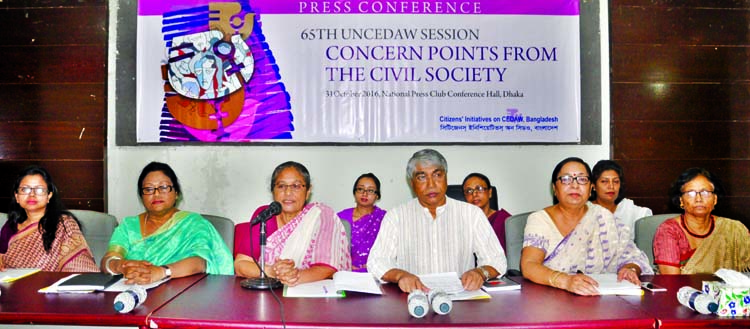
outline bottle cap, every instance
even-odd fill
[[[420,317],[424,315],[425,315],[425,309],[421,306],[415,306],[413,310],[415,316]]]
[[[124,308],[124,304],[120,301],[116,301],[118,302],[115,302],[113,306],[114,306],[115,311],[121,312]]]
[[[719,305],[716,303],[714,302],[712,302],[707,305],[707,309],[712,313],[716,313],[718,310]]]

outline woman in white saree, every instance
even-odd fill
[[[524,233],[524,241],[521,259],[521,267],[524,277],[534,282],[566,290],[579,295],[598,295],[597,282],[585,274],[617,273],[618,280],[627,280],[639,285],[639,274],[652,274],[646,255],[639,250],[630,238],[629,228],[614,218],[613,214],[603,207],[588,202],[592,187],[590,167],[580,158],[567,158],[556,166],[552,175],[553,205],[530,215]]]

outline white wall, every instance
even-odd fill
[[[289,159],[303,163],[311,171],[313,188],[312,200],[324,202],[338,210],[354,205],[351,189],[354,179],[362,173],[373,172],[381,179],[383,198],[378,205],[386,209],[412,198],[405,177],[406,162],[415,151],[427,147],[440,151],[448,161],[448,178],[450,184],[460,184],[464,176],[470,172],[481,172],[487,175],[499,189],[499,205],[512,213],[541,209],[551,203],[549,177],[555,164],[567,156],[579,156],[591,164],[601,159],[609,158],[609,64],[607,3],[602,1],[600,14],[602,79],[602,145],[500,146],[177,146],[151,146],[123,147],[115,145],[115,79],[116,65],[114,53],[110,51],[109,64],[109,83],[107,168],[108,174],[107,198],[108,212],[119,218],[140,213],[144,210],[137,196],[137,179],[141,169],[150,161],[158,161],[170,164],[176,172],[183,186],[183,200],[179,207],[186,210],[225,216],[237,222],[247,220],[257,206],[271,202],[270,177],[273,167]],[[110,0],[110,49],[116,49],[117,0]]]

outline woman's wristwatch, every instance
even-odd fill
[[[165,275],[163,279],[162,277],[162,280],[171,278],[172,276],[172,272],[170,268],[166,265],[164,265],[160,266],[164,269],[164,273]]]

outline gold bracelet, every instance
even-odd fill
[[[556,283],[556,282],[560,275],[564,274],[563,272],[559,271],[554,271],[554,272],[549,278],[549,282],[550,286],[557,288]]]

